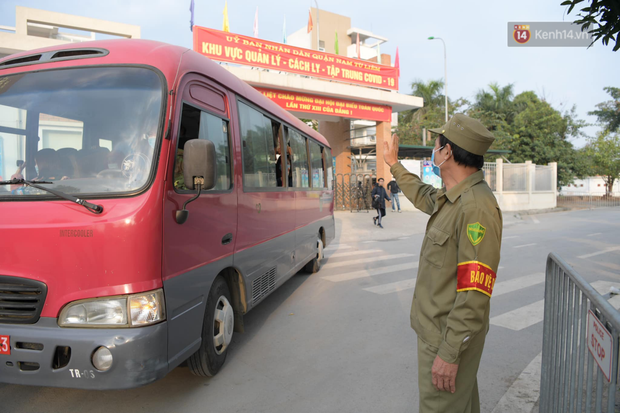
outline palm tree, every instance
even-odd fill
[[[482,89],[478,91],[474,105],[475,108],[489,112],[504,113],[511,110],[511,105],[514,94],[514,84],[509,84],[501,88],[497,83],[490,83],[489,86],[490,91]]]
[[[418,79],[411,84],[412,92],[412,96],[422,97],[424,102],[424,107],[408,111],[404,115],[403,120],[410,123],[413,119],[420,120],[431,108],[436,107],[443,106],[444,102],[444,96],[441,92],[443,91],[444,83],[442,80],[431,80],[427,82]]]

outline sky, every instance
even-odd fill
[[[448,95],[452,100],[462,97],[472,102],[477,92],[495,81],[502,86],[513,82],[515,92],[534,91],[557,109],[563,111],[576,106],[578,117],[591,124],[584,132],[593,137],[600,128],[594,124],[597,118],[587,115],[598,103],[612,99],[602,88],[606,86],[620,87],[620,52],[613,52],[611,46],[603,46],[600,42],[589,48],[507,48],[507,22],[543,22],[575,21],[576,11],[566,16],[566,7],[559,5],[563,0],[471,0],[467,2],[456,0],[383,0],[341,0],[326,2],[321,0],[320,9],[351,17],[352,26],[372,32],[389,40],[381,46],[381,52],[391,54],[393,59],[398,46],[401,68],[400,93],[411,93],[411,83],[415,80],[427,81],[444,77],[443,47],[440,41],[428,41],[429,36],[442,37],[447,45]],[[15,9],[17,5],[136,25],[141,26],[141,37],[192,48],[192,34],[189,29],[189,0],[108,0],[104,1],[64,0],[0,0],[0,26],[15,26]],[[259,16],[259,38],[281,42],[284,18],[289,35],[306,25],[311,1],[283,0],[227,0],[231,32],[251,36],[257,5]],[[195,0],[194,24],[222,30],[224,0]],[[584,138],[573,141],[577,148],[587,143]]]

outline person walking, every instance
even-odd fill
[[[383,188],[384,178],[379,178],[376,186],[372,189],[371,195],[373,202],[373,207],[377,210],[378,216],[373,218],[373,223],[383,229],[382,222],[382,217],[386,216],[385,200],[391,201],[390,200],[384,187]]]
[[[391,141],[384,143],[384,158],[403,193],[418,209],[430,215],[422,245],[410,317],[411,326],[417,333],[419,411],[427,413],[479,413],[480,409],[477,374],[489,325],[490,302],[500,259],[503,220],[501,211],[491,190],[483,178],[483,156],[494,140],[493,136],[479,121],[457,113],[442,127],[430,131],[439,135],[436,139],[431,159],[434,173],[442,178],[446,188],[438,189],[421,181],[419,177],[409,172],[398,161],[398,136],[393,135]]]
[[[396,208],[395,209],[395,204],[397,205],[398,209],[398,213],[401,213],[401,211],[399,199],[399,193],[400,189],[394,177],[393,177],[391,181],[388,183],[387,188],[391,193],[392,203],[391,201],[392,208],[392,212],[395,212]]]

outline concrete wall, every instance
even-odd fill
[[[307,32],[307,27],[303,27],[294,33],[287,36],[287,44],[292,46],[310,49],[312,48],[312,32],[310,33]],[[316,33],[314,36],[316,37]]]
[[[351,27],[351,18],[322,10],[321,9],[317,20],[317,8],[311,8],[311,12],[313,21],[312,40],[312,49],[317,50],[317,29],[319,30],[320,40],[325,41],[325,52],[335,54],[335,33],[338,32],[339,48],[340,55],[346,56],[348,46],[352,44],[347,32]]]
[[[592,177],[588,177],[584,179],[575,179],[573,183],[566,186],[561,187],[560,191],[561,195],[569,196],[572,195],[596,195],[601,196],[606,194],[606,184],[602,177],[598,176],[594,176]],[[612,189],[612,195],[616,196],[620,195],[620,181],[617,179],[614,183]]]

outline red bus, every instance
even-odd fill
[[[224,364],[234,331],[243,332],[243,316],[299,270],[319,271],[323,248],[335,237],[332,184],[333,168],[331,151],[325,138],[208,58],[184,48],[146,40],[110,40],[59,46],[12,55],[0,60],[0,175],[4,180],[0,186],[0,382],[18,384],[95,389],[131,388],[158,380],[186,360],[193,374],[213,376]]]

